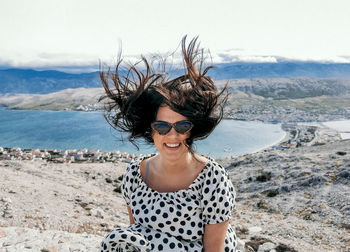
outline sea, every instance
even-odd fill
[[[156,153],[156,149],[151,145],[147,144],[142,141],[138,143],[139,149],[127,141],[127,135],[117,131],[110,126],[103,117],[103,113],[99,112],[57,111],[23,110],[8,110],[4,108],[0,108],[0,146],[5,147],[16,147],[34,149],[55,149],[59,150],[66,149],[97,149],[104,151],[118,150],[123,152],[143,154]],[[275,144],[282,140],[286,134],[281,128],[280,124],[269,124],[260,122],[250,121],[222,120],[210,136],[203,140],[195,142],[195,149],[198,153],[216,158],[235,156],[255,152]]]

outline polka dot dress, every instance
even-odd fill
[[[207,163],[198,176],[189,187],[190,188],[172,192],[167,192],[161,193],[154,190],[147,186],[143,180],[140,171],[140,164],[142,160],[149,157],[144,157],[129,165],[123,178],[122,191],[123,196],[127,203],[131,208],[135,223],[127,228],[119,228],[113,231],[104,238],[101,245],[101,251],[179,251],[199,252],[203,250],[203,242],[204,228],[206,224],[216,224],[231,219],[231,212],[234,208],[235,192],[232,184],[224,168],[217,164],[214,160],[209,158]],[[236,236],[230,224],[225,239],[225,251],[236,251]]]

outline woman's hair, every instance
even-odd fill
[[[110,72],[110,68],[106,71],[100,70],[100,77],[106,93],[100,100],[109,99],[105,107],[106,111],[104,116],[110,125],[117,130],[129,133],[128,140],[138,147],[134,140],[141,138],[145,139],[149,143],[153,143],[151,123],[156,119],[157,113],[160,106],[168,106],[174,111],[186,117],[194,125],[186,142],[191,153],[194,153],[193,146],[193,141],[206,138],[214,129],[223,117],[223,107],[227,100],[227,96],[226,85],[220,92],[216,87],[213,80],[206,75],[211,66],[206,67],[202,72],[204,57],[203,49],[200,49],[196,38],[192,39],[186,47],[186,35],[182,40],[182,54],[184,65],[184,74],[170,80],[171,73],[167,72],[157,72],[149,60],[142,56],[142,60],[138,63],[129,65],[128,69],[124,72],[121,66],[122,60],[120,56],[114,73]],[[140,70],[137,66],[141,61],[144,65],[144,69]],[[159,60],[158,62],[166,69],[164,61]]]

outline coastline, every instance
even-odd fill
[[[0,146],[0,160],[46,160],[50,162],[63,163],[68,162],[66,163],[76,162],[80,163],[85,162],[113,162],[120,161],[129,163],[134,159],[144,154],[127,153],[118,150],[108,151],[102,151],[98,149],[89,149],[85,148],[81,149],[35,149],[4,146]],[[223,157],[218,157],[218,159],[228,159],[243,155],[265,151],[272,149],[288,149],[307,144],[311,146],[315,142],[319,143],[328,142],[341,139],[350,139],[342,137],[343,129],[345,129],[346,133],[350,124],[350,120],[337,121],[300,123],[279,124],[279,126],[284,132],[284,136],[272,143],[247,153],[230,155]],[[324,139],[324,135],[328,135],[328,139]],[[293,135],[295,131],[297,131],[298,135]]]

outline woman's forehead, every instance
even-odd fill
[[[183,120],[187,120],[187,118],[180,114],[174,111],[168,106],[163,106],[159,107],[157,115],[156,120],[159,120],[168,122],[172,123],[177,122]]]

